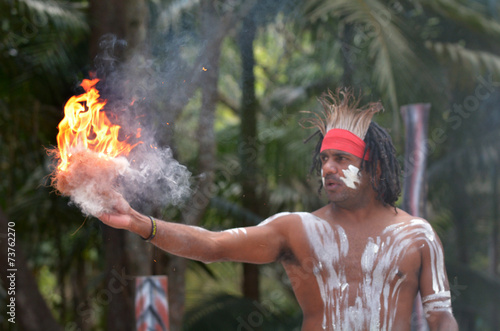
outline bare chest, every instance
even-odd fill
[[[377,230],[367,230],[345,229],[340,226],[332,225],[324,221],[304,222],[305,233],[303,246],[310,249],[303,255],[313,257],[317,262],[316,274],[329,270],[351,282],[362,281],[367,277],[383,277],[386,281],[396,278],[408,277],[411,273],[418,274],[420,263],[420,256],[418,244],[418,237],[423,235],[417,231],[405,231],[404,226],[396,224]]]
[[[314,296],[320,301],[324,311],[322,325],[336,329],[345,329],[360,330],[368,328],[383,329],[391,329],[398,313],[402,312],[407,305],[401,301],[411,302],[416,292],[420,265],[420,253],[415,239],[422,235],[419,231],[414,231],[402,225],[389,226],[378,231],[360,231],[355,234],[340,227],[332,225],[325,221],[312,221],[304,220],[304,239],[309,249],[302,252],[302,261],[310,260],[311,280],[316,280],[318,290]]]
[[[345,275],[346,281],[350,284],[374,285],[375,282],[379,281],[390,285],[394,282],[408,282],[413,283],[417,281],[418,275],[420,268],[420,254],[417,245],[411,242],[390,234],[377,234],[379,235],[367,236],[360,235],[348,236],[349,248],[345,255],[341,256],[338,261],[333,262],[332,268]],[[329,263],[326,261],[322,261],[322,264]],[[322,249],[328,249],[326,246]]]

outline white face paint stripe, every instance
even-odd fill
[[[344,176],[339,178],[346,184],[346,186],[352,189],[356,189],[356,184],[360,184],[360,177],[359,168],[358,168],[353,165],[348,165],[348,169],[342,169]]]

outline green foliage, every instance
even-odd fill
[[[0,206],[16,224],[16,246],[29,257],[30,265],[49,306],[62,323],[68,318],[67,291],[67,273],[81,256],[91,266],[95,261],[86,252],[88,242],[82,242],[72,235],[84,220],[81,213],[73,207],[68,206],[68,201],[54,194],[49,186],[48,175],[52,169],[52,162],[46,152],[46,148],[54,144],[57,131],[57,124],[61,118],[63,102],[72,91],[76,80],[84,74],[80,71],[87,65],[88,52],[85,43],[89,31],[84,11],[87,3],[83,1],[49,1],[28,0],[24,1],[1,1],[0,8],[0,171]],[[93,226],[81,232],[95,233]]]
[[[1,4],[3,34],[0,43],[0,162],[2,173],[10,175],[3,177],[0,187],[0,206],[4,209],[10,207],[15,190],[24,185],[26,174],[31,173],[38,167],[44,166],[45,151],[40,146],[48,146],[54,142],[57,123],[62,110],[53,106],[60,105],[64,97],[61,93],[71,88],[74,83],[73,79],[79,74],[78,69],[86,55],[78,53],[88,29],[82,13],[77,8],[78,3],[47,3],[40,1],[10,1]],[[53,38],[57,32],[58,38]]]
[[[496,278],[489,276],[483,272],[468,268],[458,264],[448,264],[447,266],[452,302],[458,322],[462,322],[461,326],[467,324],[473,328],[484,330],[493,331],[498,311],[497,307],[500,305],[500,298],[497,293],[500,293],[500,281]],[[475,318],[468,320],[472,314]],[[462,313],[456,313],[457,311]]]
[[[387,111],[376,119],[390,130],[397,145],[402,147],[399,106],[415,102],[430,102],[432,106],[429,133],[429,218],[442,238],[451,267],[449,271],[450,281],[457,279],[460,285],[467,286],[455,300],[457,315],[476,322],[489,320],[488,309],[495,300],[492,296],[498,289],[498,276],[484,276],[490,262],[488,252],[495,218],[492,206],[499,201],[493,190],[491,169],[499,165],[499,99],[500,71],[498,10],[488,10],[474,1],[356,1],[348,0],[332,1],[310,0],[303,3],[255,2],[260,12],[254,44],[258,129],[256,145],[244,146],[239,139],[241,82],[241,61],[234,30],[223,40],[218,91],[219,102],[215,127],[217,144],[216,195],[202,225],[215,230],[260,222],[263,218],[240,206],[242,188],[237,180],[245,164],[240,164],[238,152],[254,153],[259,170],[255,183],[270,215],[278,211],[313,210],[325,202],[316,192],[320,180],[308,173],[314,142],[302,143],[313,132],[299,127],[298,122],[306,116],[301,111],[314,111],[319,105],[316,99],[322,92],[342,85],[347,77],[367,100],[382,99]],[[17,225],[19,244],[26,252],[43,293],[62,325],[78,318],[70,301],[88,301],[101,286],[103,263],[99,252],[100,231],[98,222],[89,218],[77,232],[84,221],[79,211],[51,191],[47,178],[52,166],[44,148],[54,145],[64,102],[74,91],[89,65],[87,40],[89,29],[85,15],[87,1],[58,1],[24,0],[0,2],[0,206]],[[210,279],[210,289],[190,301],[185,330],[234,330],[240,325],[261,322],[256,313],[262,314],[262,330],[291,330],[300,327],[300,316],[286,286],[281,287],[276,305],[260,307],[237,294],[241,272],[226,266],[191,266],[190,288],[205,285],[199,279]],[[172,1],[152,0],[150,22],[151,54],[162,73],[169,76],[174,65],[184,68],[196,65],[198,51],[202,42],[195,12],[200,9],[200,1]],[[200,96],[196,93],[175,120],[175,148],[179,159],[190,167],[195,164],[198,152],[193,146],[200,109]],[[280,271],[265,269],[267,290],[283,280]],[[221,17],[242,4],[220,2],[217,9]],[[82,284],[70,284],[68,279],[83,274]],[[223,274],[235,277],[230,285],[225,285]],[[167,83],[184,81],[186,77],[174,76]],[[166,104],[162,98],[154,105],[159,108]],[[104,323],[98,315],[94,326]]]
[[[223,294],[208,299],[199,303],[199,305],[186,313],[183,330],[187,331],[192,330],[252,330],[256,329],[263,330],[300,330],[301,316],[290,316],[278,311],[274,311],[258,302],[253,302],[248,299]]]

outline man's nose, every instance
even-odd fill
[[[337,174],[338,172],[338,164],[335,162],[329,160],[324,164],[322,169],[323,173],[323,176],[325,176],[329,174]]]

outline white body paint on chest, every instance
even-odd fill
[[[422,240],[428,245],[431,256],[432,280],[432,285],[435,295],[426,297],[427,302],[426,313],[433,310],[451,310],[451,306],[447,306],[445,289],[444,262],[442,251],[429,224],[421,220],[416,219],[406,223],[396,224],[388,227],[378,236],[374,238],[369,238],[362,255],[360,263],[362,274],[362,281],[354,288],[349,288],[345,267],[348,258],[349,244],[346,234],[343,228],[339,226],[331,226],[328,222],[308,213],[296,213],[301,216],[303,225],[316,259],[315,274],[324,307],[322,326],[324,330],[391,330],[397,313],[399,292],[407,275],[397,276],[400,264],[412,243],[416,240]],[[355,295],[354,300],[349,300],[349,295]],[[348,305],[354,301],[354,305]]]

